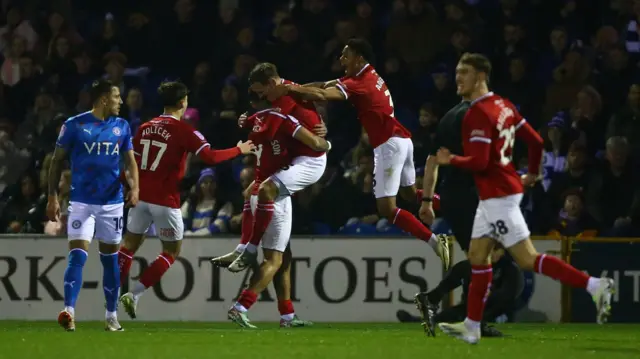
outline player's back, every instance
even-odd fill
[[[512,157],[516,136],[516,132],[525,121],[511,102],[491,92],[473,102],[466,115],[463,124],[463,133],[469,133],[469,138],[465,139],[465,144],[476,141],[488,142],[490,146],[489,153],[489,159],[487,167],[482,171],[474,173],[480,199],[497,198],[524,192],[521,180],[512,161]]]
[[[126,120],[113,116],[103,120],[98,119],[89,111],[70,118],[64,124],[58,138],[57,145],[69,152],[71,161],[72,179],[70,200],[90,204],[110,204],[123,202],[122,187],[119,179],[121,154],[131,149],[131,137],[129,125]]]
[[[184,175],[187,154],[192,151],[185,142],[186,134],[194,131],[189,125],[170,116],[159,116],[141,125],[133,141],[139,172],[140,193],[139,199],[146,202],[173,208],[180,208],[180,183]]]
[[[339,80],[337,86],[354,106],[358,112],[359,119],[369,137],[371,145],[375,148],[385,142],[392,137],[411,138],[410,132],[399,123],[395,116],[393,101],[389,90],[385,82],[371,65],[366,65],[357,75],[353,76],[344,77]]]
[[[247,122],[252,129],[248,139],[253,142],[256,147],[254,153],[256,157],[256,184],[260,183],[281,169],[291,164],[292,158],[289,148],[292,141],[290,127],[291,124],[285,121],[293,121],[289,117],[280,113],[275,109],[266,109],[258,112],[248,118]]]
[[[301,125],[310,131],[313,131],[314,127],[322,123],[322,119],[318,113],[314,103],[309,101],[297,101],[292,97],[287,95],[279,98],[272,103],[273,107],[280,108],[281,113],[285,115],[290,115],[297,119]],[[290,150],[292,157],[302,156],[317,157],[322,156],[325,152],[315,151],[301,143],[292,142]],[[295,84],[294,82],[283,79],[283,84]]]

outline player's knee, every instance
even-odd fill
[[[491,250],[490,246],[488,241],[481,239],[471,242],[469,250],[467,254],[467,257],[471,265],[487,265],[491,263],[489,255]]]
[[[138,250],[142,242],[143,235],[141,234],[136,234],[129,232],[127,232],[124,236],[122,246],[128,250],[134,253]]]
[[[177,241],[175,242],[162,242],[163,252],[164,254],[169,256],[173,258],[170,258],[174,260],[180,255],[181,249],[181,242]]]
[[[527,254],[519,255],[516,257],[514,257],[514,259],[520,268],[525,271],[534,271],[537,254],[529,253],[525,253]]]
[[[377,206],[378,211],[379,215],[391,221],[393,221],[396,214],[397,208],[394,204],[386,202],[387,201],[378,201]]]
[[[265,182],[261,184],[259,189],[258,198],[261,201],[274,201],[277,196],[278,192],[278,189],[276,185],[273,181],[265,181]]]

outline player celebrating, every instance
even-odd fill
[[[129,211],[127,231],[123,245],[120,249],[118,262],[122,279],[126,278],[131,266],[133,256],[144,240],[144,236],[151,224],[155,224],[157,234],[162,242],[162,252],[150,266],[144,270],[132,291],[123,295],[120,301],[131,318],[136,318],[137,303],[145,289],[155,285],[174,262],[180,251],[184,231],[182,215],[180,209],[180,197],[179,184],[184,175],[187,154],[194,153],[205,163],[213,165],[250,152],[255,148],[250,140],[235,147],[224,150],[212,150],[203,135],[181,120],[188,106],[188,89],[184,84],[177,82],[167,82],[160,85],[158,92],[164,107],[164,114],[141,125],[134,139],[133,144],[138,160],[141,187],[140,194],[140,203]]]
[[[395,119],[392,97],[384,81],[369,63],[373,56],[371,47],[366,41],[359,39],[351,39],[343,49],[340,61],[345,70],[346,77],[324,83],[313,83],[301,86],[281,84],[269,92],[269,98],[276,98],[288,94],[297,96],[302,99],[311,101],[348,100],[356,107],[359,119],[365,129],[374,148],[374,193],[377,199],[378,212],[403,230],[430,244],[448,269],[450,261],[447,236],[436,236],[408,211],[398,208],[396,204],[396,197],[398,193],[407,200],[415,201],[417,197],[415,182],[415,171],[413,159],[413,144],[410,138],[410,132]]]
[[[82,271],[87,259],[90,242],[94,238],[99,240],[100,259],[103,266],[103,285],[106,302],[106,312],[105,331],[123,331],[117,319],[117,306],[120,283],[119,278],[117,252],[122,237],[123,219],[123,194],[120,179],[120,167],[121,153],[130,174],[130,190],[127,195],[127,206],[136,206],[138,199],[138,175],[133,152],[130,129],[127,120],[117,117],[122,103],[119,89],[106,80],[97,80],[91,85],[90,94],[93,105],[92,110],[68,119],[61,129],[54,152],[48,178],[48,192],[47,215],[51,221],[58,221],[60,214],[58,198],[58,185],[64,160],[69,152],[72,171],[72,180],[68,224],[69,253],[68,264],[64,274],[64,310],[58,315],[58,323],[67,331],[75,331],[75,306],[82,284]]]
[[[603,323],[609,315],[611,297],[614,283],[611,279],[591,277],[553,256],[538,253],[529,238],[530,233],[519,206],[522,199],[524,188],[534,185],[538,175],[543,147],[543,141],[533,128],[522,118],[513,104],[489,91],[487,83],[491,69],[490,61],[481,54],[464,54],[456,67],[456,80],[459,94],[472,100],[471,105],[463,121],[462,129],[464,156],[452,155],[447,148],[441,148],[436,155],[437,163],[442,166],[451,165],[472,171],[480,199],[474,221],[468,258],[472,266],[472,274],[467,303],[467,317],[464,322],[454,324],[440,323],[440,328],[446,333],[473,345],[480,340],[480,324],[492,277],[492,269],[489,256],[497,240],[503,245],[522,269],[537,272],[576,288],[584,288],[592,295],[597,307],[597,323]],[[528,173],[520,178],[512,162],[512,152],[516,136],[525,141],[529,150]]]
[[[264,194],[263,188],[271,183],[267,179],[277,178],[281,168],[291,163],[292,151],[301,143],[315,151],[325,152],[331,149],[331,144],[322,138],[315,135],[305,128],[293,116],[286,116],[271,108],[263,109],[270,104],[259,96],[262,96],[251,90],[252,100],[252,106],[261,110],[247,119],[247,123],[252,129],[249,137],[257,146],[256,154],[257,158],[256,179],[251,200],[251,211],[255,209],[257,222],[261,207],[261,198]],[[267,208],[262,207],[262,211],[268,212],[273,219],[269,221],[267,227],[262,230],[264,261],[251,279],[248,288],[242,292],[236,303],[228,312],[228,318],[244,327],[255,328],[250,322],[246,313],[257,300],[257,296],[265,289],[280,269],[283,262],[283,254],[287,248],[289,242],[292,222],[291,196],[280,196]],[[248,211],[244,210],[243,217],[244,223]],[[254,225],[253,232],[257,231]]]
[[[324,152],[315,150],[298,141],[294,141],[289,144],[288,152],[293,162],[282,165],[275,174],[261,177],[258,198],[258,205],[254,216],[250,211],[243,219],[243,238],[235,251],[224,256],[212,259],[215,264],[224,265],[225,262],[232,262],[227,269],[233,272],[242,271],[255,262],[257,257],[257,246],[260,242],[273,216],[273,204],[278,196],[289,196],[317,182],[322,176],[325,170],[327,158]],[[308,130],[320,130],[325,129],[321,119],[312,103],[298,103],[288,96],[283,96],[271,102],[271,108],[278,108],[281,115],[290,115],[299,121],[302,126]],[[250,91],[258,96],[265,96],[268,91],[280,84],[291,84],[291,82],[280,78],[275,65],[268,63],[262,63],[255,66],[249,75]],[[241,116],[239,123],[241,127],[253,126],[252,121],[247,121]],[[259,146],[257,156],[261,153]],[[287,169],[280,169],[286,165]]]

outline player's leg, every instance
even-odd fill
[[[439,255],[438,250],[442,245],[435,235],[411,213],[403,209],[397,207],[396,198],[403,179],[403,172],[410,147],[406,140],[410,143],[410,140],[394,137],[374,149],[374,192],[376,199],[379,214],[384,217],[404,231],[409,233],[415,237],[428,243]],[[410,186],[411,178],[408,173],[405,173],[404,183],[407,184],[406,187],[412,187],[415,183],[415,169],[413,175],[413,182]]]
[[[471,279],[468,292],[467,301],[467,317],[464,322],[458,323],[440,323],[439,326],[445,333],[471,344],[475,344],[480,340],[481,332],[481,324],[483,316],[485,301],[489,291],[493,276],[492,268],[490,258],[490,254],[495,243],[494,237],[495,233],[484,201],[479,204],[474,221],[469,251],[467,256],[471,266]]]
[[[273,220],[267,230],[262,244],[264,256],[263,262],[251,278],[248,288],[243,291],[237,301],[228,313],[228,318],[240,325],[249,328],[256,328],[250,322],[247,316],[247,312],[256,301],[258,294],[262,292],[272,281],[275,275],[281,267],[283,260],[283,255],[288,245],[290,237],[292,223],[291,208],[292,210],[291,197],[287,196],[279,199],[275,204]]]
[[[278,303],[278,308],[280,315],[280,327],[302,327],[314,325],[312,322],[300,319],[296,314],[291,298],[291,274],[292,254],[290,246],[288,246],[283,256],[283,261],[281,267],[274,277],[273,281]]]
[[[142,244],[145,238],[145,234],[152,223],[152,217],[149,208],[149,204],[141,200],[137,205],[129,210],[127,221],[127,230],[123,238],[123,242],[118,253],[118,264],[120,276],[121,287],[127,279],[133,259],[133,257]]]
[[[76,202],[71,202],[69,208],[69,215],[67,225],[67,231],[69,240],[68,245],[69,250],[67,267],[64,273],[64,309],[59,313],[58,320],[59,324],[67,331],[75,331],[75,307],[83,282],[83,268],[88,257],[88,252],[91,241],[93,237],[95,226],[95,219],[91,213],[89,205]]]
[[[137,316],[137,307],[140,298],[145,291],[159,282],[164,274],[168,271],[180,253],[184,229],[181,212],[180,209],[172,208],[151,204],[149,204],[149,209],[156,227],[157,232],[162,244],[162,251],[156,258],[141,274],[139,280],[135,283],[131,292],[125,294],[119,299],[128,314],[134,320]]]
[[[239,257],[246,247],[250,240],[254,221],[254,214],[251,205],[251,191],[254,186],[254,182],[252,182],[243,193],[244,200],[241,224],[241,237],[240,242],[237,246],[234,251],[221,256],[217,257],[211,259],[213,265],[226,268]],[[257,199],[256,197],[255,202],[257,207]]]
[[[117,308],[120,286],[120,276],[118,262],[118,250],[122,239],[123,223],[123,209],[124,205],[122,204],[100,205],[91,206],[94,208],[96,220],[96,227],[95,236],[99,241],[99,248],[100,258],[103,268],[103,289],[106,303],[105,326],[105,331],[123,331],[117,319]]]

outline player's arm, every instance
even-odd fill
[[[234,158],[242,154],[247,154],[252,152],[255,148],[255,147],[251,141],[244,142],[239,142],[236,147],[220,150],[211,149],[210,145],[206,140],[204,136],[199,132],[189,128],[185,128],[184,136],[186,143],[186,147],[189,152],[194,154],[205,163],[209,165],[214,165]]]
[[[321,82],[314,82],[301,85],[301,86],[305,87],[316,88],[322,88],[335,87],[338,81],[336,80],[329,80],[331,81]]]
[[[528,147],[528,174],[537,175],[540,173],[540,168],[544,147],[543,140],[534,128],[529,125],[525,119],[521,119],[521,120],[516,127],[516,137],[524,141]]]
[[[316,135],[311,132],[305,128],[300,125],[297,130],[294,132],[293,137],[307,146],[316,151],[326,152],[331,149],[331,143],[323,138]]]
[[[432,202],[434,197],[435,189],[436,184],[438,179],[438,164],[435,156],[429,155],[426,161],[423,178],[423,201],[426,199],[427,202]]]
[[[294,85],[283,85],[287,88],[285,94],[293,95],[295,97],[303,100],[314,101],[342,101],[347,99],[347,94],[336,85],[325,88],[300,86]]]
[[[135,154],[133,150],[128,150],[130,151],[126,151],[124,158],[125,166],[125,178],[130,190],[139,190],[139,174],[135,158]]]
[[[49,201],[57,201],[59,186],[60,179],[64,165],[64,161],[66,160],[67,156],[67,150],[59,145],[54,149],[54,150],[49,169],[48,178],[48,193]]]

